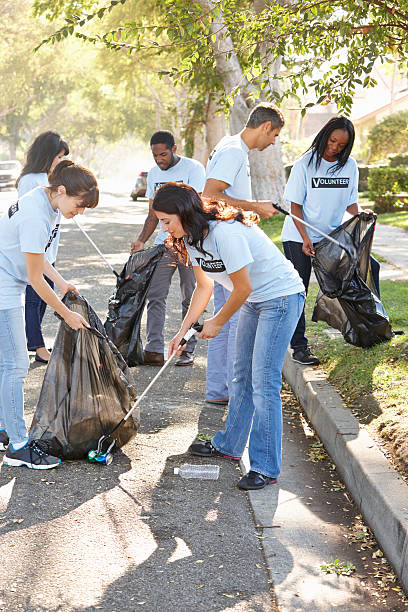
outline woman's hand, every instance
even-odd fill
[[[183,349],[181,346],[179,350],[178,350],[180,343],[183,338],[183,334],[179,332],[172,338],[172,339],[169,344],[168,353],[168,358],[172,357],[173,352],[179,355]]]
[[[308,236],[304,238],[302,248],[303,253],[309,256],[313,256],[315,255],[315,251],[313,245],[313,243],[309,236]]]
[[[65,321],[72,329],[76,330],[83,329],[89,327],[88,322],[80,314],[67,309],[68,311],[63,317]]]
[[[198,337],[200,338],[207,339],[213,338],[217,336],[222,326],[222,325],[217,324],[213,317],[203,322],[203,328],[201,332]]]

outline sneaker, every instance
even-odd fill
[[[48,445],[42,441],[37,441],[30,441],[22,449],[13,450],[10,444],[3,459],[3,465],[10,466],[25,466],[31,469],[49,469],[57,467],[61,464],[61,459],[50,455],[45,451],[48,449]]]
[[[180,355],[176,361],[174,365],[177,366],[192,366],[194,362],[194,356],[193,352],[187,351],[182,351]]]
[[[278,478],[272,478],[261,474],[251,470],[244,476],[240,480],[237,484],[238,488],[245,490],[256,490],[261,489],[270,484],[276,484]]]
[[[9,444],[9,438],[5,430],[1,430],[0,433],[0,452],[2,452],[6,451]]]
[[[297,349],[294,350],[292,356],[293,361],[297,362],[303,365],[318,365],[321,364],[319,360],[310,350],[308,346]]]
[[[229,459],[236,461],[240,461],[241,457],[230,456],[222,453],[215,448],[209,440],[204,443],[199,443],[193,444],[189,447],[189,451],[194,455],[197,456],[210,458],[213,457],[221,457]]]

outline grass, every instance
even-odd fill
[[[318,288],[315,284],[310,287],[306,308],[307,327],[306,334],[312,347],[322,362],[322,367],[331,383],[337,390],[360,423],[368,426],[370,433],[380,441],[385,443],[397,463],[408,476],[408,443],[405,439],[408,428],[408,281],[384,281],[380,283],[382,301],[394,330],[403,330],[405,334],[395,336],[391,341],[382,343],[366,349],[347,344],[342,337],[330,338],[326,332],[328,326],[325,322],[312,323],[311,317]]]
[[[408,231],[408,210],[401,210],[388,213],[382,213],[378,215],[378,223],[382,224],[387,225],[395,226]],[[368,206],[375,211],[375,207],[373,202],[369,199],[365,193],[359,195],[359,203],[364,206]]]
[[[325,322],[312,323],[311,317],[318,290],[316,283],[310,286],[306,306],[307,336],[313,349],[322,361],[322,367],[328,379],[337,390],[360,423],[366,425],[370,432],[379,442],[384,444],[403,473],[408,476],[408,290],[408,281],[380,281],[381,298],[394,330],[403,330],[405,334],[396,336],[390,341],[365,349],[348,344],[344,340],[342,336],[332,338],[327,334],[328,326]],[[280,215],[261,222],[261,226],[273,241],[281,248],[280,237],[284,217]],[[404,215],[405,211],[397,213],[389,213],[392,217]]]

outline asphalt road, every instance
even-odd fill
[[[81,462],[64,462],[61,468],[47,473],[0,467],[0,535],[3,569],[0,576],[0,610],[80,612],[98,610],[125,612],[137,610],[176,612],[211,610],[234,612],[287,610],[400,611],[406,608],[392,591],[378,586],[379,559],[370,557],[376,548],[354,543],[350,535],[359,515],[327,457],[319,457],[319,443],[305,424],[290,393],[284,394],[284,469],[279,484],[258,493],[258,508],[254,515],[247,495],[234,487],[241,474],[237,465],[225,460],[217,461],[221,468],[219,481],[183,480],[173,474],[173,468],[187,462],[204,462],[187,454],[188,446],[199,432],[212,435],[221,425],[223,409],[204,405],[206,342],[198,341],[194,368],[169,367],[141,404],[141,429],[136,438],[114,457],[113,463],[108,467]],[[146,201],[132,203],[126,194],[103,194],[100,205],[78,220],[118,272],[127,260],[129,244],[135,238],[146,215]],[[116,284],[114,275],[71,221],[63,222],[57,268],[89,301],[104,322],[108,298]],[[33,356],[25,387],[27,424],[31,422],[46,368],[34,362]],[[167,314],[166,342],[178,328],[181,317],[176,281],[171,289]],[[320,565],[329,562],[331,556],[356,565],[355,576],[322,575]],[[139,393],[144,390],[158,369],[140,366],[132,370]],[[47,344],[51,346],[59,323],[48,308],[44,322]],[[4,212],[15,196],[11,191],[0,193],[0,213]]]

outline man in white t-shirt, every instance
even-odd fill
[[[258,213],[262,218],[268,218],[279,212],[274,209],[272,201],[266,200],[256,201],[252,199],[252,194],[248,155],[248,151],[255,149],[261,151],[274,144],[275,140],[284,124],[284,117],[273,104],[263,103],[258,105],[251,111],[244,129],[236,135],[224,137],[216,146],[209,157],[206,170],[206,180],[203,196],[225,201],[233,206]],[[206,401],[212,404],[227,405],[229,397],[229,389],[232,379],[232,369],[235,341],[235,335],[238,316],[238,311],[228,321],[217,336],[209,341],[206,383]],[[214,287],[214,313],[219,312],[230,293],[216,281]]]
[[[176,252],[166,251],[155,269],[147,295],[147,320],[146,333],[147,339],[144,352],[144,365],[160,366],[164,364],[164,327],[167,297],[174,272],[178,268],[180,279],[180,288],[182,300],[182,319],[186,315],[195,285],[195,279],[192,267],[180,262]],[[158,188],[169,182],[184,183],[194,188],[199,194],[203,191],[205,172],[203,165],[198,161],[185,157],[177,155],[174,137],[170,132],[162,130],[153,134],[150,140],[150,145],[156,165],[148,172],[146,193],[149,200],[149,211],[142,230],[136,241],[131,244],[131,253],[145,248],[145,244],[157,227],[158,220],[152,208],[153,197]],[[192,366],[194,359],[194,351],[197,340],[195,335],[187,344],[175,364],[177,366]],[[169,234],[160,228],[154,244],[159,244],[165,241]]]

